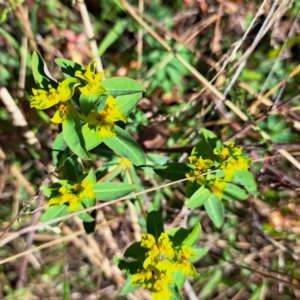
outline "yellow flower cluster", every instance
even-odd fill
[[[172,295],[168,287],[174,280],[171,272],[180,271],[188,276],[193,277],[199,276],[193,265],[193,264],[188,261],[188,258],[196,257],[196,254],[190,246],[183,245],[177,250],[174,249],[167,233],[161,233],[161,234],[156,243],[156,241],[153,235],[149,234],[143,234],[142,237],[141,246],[150,250],[146,253],[146,257],[143,263],[143,270],[140,270],[132,276],[132,285],[139,285],[150,290],[154,299],[157,300],[166,300],[171,299]]]
[[[104,109],[100,112],[95,111],[88,113],[90,114],[86,117],[83,115],[80,117],[87,123],[95,126],[96,131],[101,138],[111,137],[116,135],[114,131],[114,123],[120,120],[126,123],[126,118],[125,114],[119,111],[119,106],[116,105],[116,101],[112,96],[108,96],[105,105]]]
[[[214,149],[214,154],[219,157],[219,167],[224,173],[224,178],[220,178],[208,179],[208,176],[202,176],[202,174],[213,169],[215,163],[210,159],[203,159],[202,156],[198,157],[193,155],[188,158],[191,165],[193,166],[194,170],[184,175],[192,181],[196,178],[197,182],[201,185],[205,185],[212,193],[216,194],[219,199],[222,199],[223,192],[226,187],[226,182],[230,182],[234,179],[235,175],[235,170],[248,170],[251,162],[251,158],[245,158],[242,154],[242,149],[235,146],[234,142],[228,142],[222,146],[220,150]]]
[[[33,95],[30,103],[31,107],[41,110],[47,109],[59,103],[59,108],[55,113],[51,121],[55,123],[63,123],[66,118],[68,117],[72,119],[78,114],[77,109],[73,107],[70,100],[74,94],[75,87],[79,86],[80,93],[86,96],[99,96],[104,95],[106,91],[100,82],[103,76],[103,72],[96,72],[96,60],[88,65],[85,71],[76,71],[75,76],[67,79],[59,83],[56,89],[49,84],[47,90],[39,89],[32,89]],[[118,121],[122,121],[126,124],[126,117],[124,113],[120,112],[115,100],[112,96],[108,96],[103,111],[98,112],[97,108],[88,115],[89,116],[79,115],[84,121],[91,125],[94,125],[97,132],[102,138],[111,137],[115,135],[114,128],[114,123]]]
[[[234,170],[238,170],[239,171],[244,170],[248,170],[252,160],[251,158],[245,158],[242,154],[242,149],[238,147],[235,147],[235,146],[234,142],[228,142],[222,146],[221,150],[219,153],[215,148],[214,150],[214,154],[217,155],[221,158],[221,162],[220,169],[224,171],[225,176],[224,177],[224,181],[229,182],[233,180],[235,176]]]
[[[83,198],[94,198],[96,197],[96,193],[92,191],[93,185],[93,183],[86,180],[85,180],[80,183],[75,183],[77,184],[72,185],[70,189],[66,186],[65,185],[61,186],[58,190],[58,194],[50,199],[48,205],[50,207],[55,206],[59,206],[68,203],[69,207],[68,206],[68,211],[77,211],[81,202]]]
[[[80,84],[77,78],[69,78],[58,84],[58,88],[54,89],[50,83],[48,86],[48,90],[37,89],[32,89],[33,95],[31,98],[30,106],[40,110],[43,110],[51,107],[61,102],[65,102],[69,100],[73,96],[75,87]]]

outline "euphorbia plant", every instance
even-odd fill
[[[128,195],[142,187],[138,183],[135,167],[142,167],[146,165],[146,157],[139,145],[123,127],[126,122],[126,116],[133,110],[140,99],[144,88],[134,80],[122,77],[104,79],[104,72],[96,72],[96,62],[91,62],[86,68],[69,60],[57,58],[55,61],[66,78],[59,83],[52,77],[42,57],[35,51],[32,62],[34,77],[38,88],[33,88],[30,106],[42,111],[56,106],[56,111],[49,120],[63,129],[54,140],[52,153],[54,165],[59,176],[58,181],[49,186],[43,186],[42,190],[49,199],[46,212],[42,215],[42,222],[44,222],[76,212],[83,222],[87,233],[94,231],[96,211],[94,209],[97,201],[109,201]],[[174,228],[165,232],[163,221],[160,211],[151,207],[147,213],[140,198],[138,202],[146,222],[147,231],[142,234],[141,241],[133,244],[127,248],[122,259],[115,256],[115,262],[122,271],[129,275],[121,295],[142,287],[150,290],[154,299],[181,299],[180,292],[187,277],[197,277],[198,275],[193,263],[206,254],[209,249],[196,247],[201,234],[201,227],[198,223],[190,232],[184,228]],[[256,190],[254,181],[248,170],[251,160],[243,156],[242,149],[235,147],[234,143],[222,144],[211,131],[202,130],[200,142],[195,146],[189,158],[189,163],[171,163],[154,169],[160,176],[173,180],[186,178],[187,184],[186,188],[187,208],[194,208],[204,205],[208,214],[216,226],[221,226],[223,219],[223,205],[221,200],[245,200],[249,193],[255,194]],[[79,160],[91,160],[94,155],[105,156],[102,146],[103,143],[118,156],[109,162],[113,168],[102,170],[105,176],[101,176],[92,169],[85,170]],[[122,172],[124,182],[111,181]],[[80,212],[86,208],[89,212]]]

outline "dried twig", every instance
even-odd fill
[[[93,58],[96,59],[97,63],[97,71],[102,71],[103,67],[102,62],[100,58],[97,54],[98,53],[98,49],[94,34],[93,28],[89,17],[88,11],[86,7],[85,2],[84,0],[77,0],[78,5],[81,16],[86,34],[89,40],[89,44],[92,52]]]
[[[22,128],[24,132],[23,135],[26,139],[28,143],[28,144],[32,145],[36,147],[36,149],[40,149],[42,147],[41,146],[38,140],[33,132],[29,129],[28,124],[21,111],[6,88],[4,87],[0,87],[0,97],[7,110],[9,111],[12,117],[14,125]]]

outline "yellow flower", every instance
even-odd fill
[[[150,282],[153,276],[153,272],[150,270],[142,270],[135,274],[133,274],[131,281],[133,285],[140,285],[143,287],[151,288],[152,284],[151,282]]]
[[[77,111],[73,106],[65,104],[66,103],[61,103],[58,110],[56,111],[54,115],[50,120],[54,123],[61,123],[65,120],[67,116],[70,118],[74,118],[77,113]]]
[[[146,269],[150,266],[156,265],[160,258],[161,254],[170,259],[173,259],[175,255],[175,251],[172,247],[172,243],[169,238],[169,236],[165,233],[161,233],[160,237],[158,239],[157,244],[154,237],[150,234],[142,234],[142,237],[141,246],[149,249],[151,250],[146,253],[147,258],[145,260],[142,266]]]
[[[152,248],[156,245],[156,242],[154,236],[150,234],[147,234],[143,233],[142,235],[141,242],[141,246],[145,248],[151,249]]]
[[[214,149],[214,154],[220,156],[223,160],[227,160],[230,156],[234,157],[239,156],[242,154],[242,148],[236,147],[235,146],[234,142],[228,142],[223,145],[220,152],[217,151],[217,149]]]
[[[195,168],[196,169],[201,172],[204,172],[212,166],[214,165],[213,161],[210,159],[203,159],[201,155],[198,159],[196,156],[191,156],[188,158],[190,162]]]
[[[155,266],[150,266],[149,269],[139,271],[133,275],[131,281],[133,285],[140,285],[145,288],[148,288],[152,293],[153,298],[157,300],[166,300],[171,299],[172,295],[168,288],[169,284],[174,282],[174,279],[172,277],[172,263],[165,259],[156,264]]]
[[[103,76],[103,72],[100,72],[96,73],[96,66],[97,62],[95,61],[90,63],[87,67],[85,72],[84,73],[81,71],[77,71],[75,72],[75,76],[82,79],[87,83],[84,87],[79,88],[82,94],[89,96],[96,95],[100,95],[105,93],[106,91],[105,89],[100,82]]]
[[[117,106],[115,100],[112,96],[108,96],[106,100],[105,106],[103,110],[99,113],[100,112],[90,112],[88,116],[81,115],[81,118],[87,123],[95,126],[95,129],[98,133],[100,137],[104,138],[108,137],[112,137],[116,135],[114,131],[114,123],[120,120],[126,123],[126,118],[125,114],[119,111],[119,106]]]
[[[58,190],[58,195],[55,196],[50,199],[48,205],[49,207],[54,206],[59,206],[64,204],[67,203],[69,204],[68,210],[71,211],[77,211],[79,208],[80,203],[81,203],[84,198],[93,199],[96,197],[96,193],[92,190],[94,183],[87,180],[83,180],[81,183],[77,183],[73,185],[69,188],[66,187],[68,186],[61,186]]]
[[[226,184],[224,180],[219,178],[216,178],[216,179],[208,184],[210,189],[212,193],[216,194],[219,199],[222,199],[222,195],[225,188],[226,188]]]
[[[95,184],[86,180],[83,180],[80,185],[80,190],[78,194],[78,197],[82,199],[83,198],[94,198],[96,197],[96,193],[92,190],[94,185]]]
[[[158,300],[169,299],[172,297],[172,293],[169,290],[168,286],[169,284],[174,282],[174,280],[172,276],[172,263],[165,259],[164,260],[159,262],[156,266],[156,272],[154,272],[154,277],[155,281],[151,290],[153,298],[154,299]]]
[[[50,199],[48,205],[49,207],[54,206],[59,206],[64,204],[67,203],[69,204],[68,211],[74,211],[78,210],[79,205],[81,202],[80,198],[79,198],[69,190],[68,190],[66,186],[61,186],[63,187],[60,187],[58,191],[59,191],[60,195],[57,196]]]
[[[168,285],[174,282],[174,280],[172,276],[172,266],[171,262],[165,259],[157,264],[156,266],[157,272],[154,272],[154,281],[153,287],[149,290],[153,293],[152,294],[154,300],[170,300],[173,294],[169,291]]]
[[[234,171],[237,170],[239,171],[244,170],[248,170],[252,160],[251,158],[246,158],[242,156],[238,156],[240,157],[230,159],[225,165],[221,167],[225,174],[224,180],[228,182],[232,181],[234,179],[235,175]]]
[[[196,253],[195,252],[192,248],[191,246],[182,245],[180,250],[177,253],[177,261],[173,266],[173,270],[176,271],[180,271],[184,273],[186,275],[190,277],[195,277],[199,275],[196,271],[194,266],[193,265],[193,264],[188,261],[188,258],[191,258],[196,257]]]
[[[186,174],[185,174],[187,178],[192,177],[198,176],[202,174],[203,173],[207,172],[208,169],[214,165],[213,161],[209,159],[203,159],[201,155],[199,158],[196,156],[190,156],[188,158],[190,162],[195,169],[195,170],[192,171]],[[195,178],[191,178],[191,181],[195,180],[193,179]]]
[[[36,90],[37,89],[32,89],[33,95],[31,98],[30,106],[40,110],[43,110],[51,107],[60,102],[64,102],[67,101],[73,96],[75,87],[79,85],[79,81],[75,78],[69,78],[63,81],[64,82],[59,83],[57,89],[53,88],[49,83],[48,87],[48,91],[40,89]]]

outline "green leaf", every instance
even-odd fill
[[[171,180],[179,180],[187,177],[186,176],[185,174],[188,173],[194,169],[190,166],[184,163],[170,163],[162,166],[158,166],[157,168],[154,168],[155,173],[164,178]]]
[[[32,66],[33,74],[35,81],[39,87],[39,88],[43,89],[47,88],[48,90],[48,85],[51,84],[53,88],[57,88],[58,84],[51,75],[49,71],[45,62],[41,56],[37,51],[34,51],[34,52],[32,56]]]
[[[202,248],[195,247],[194,246],[193,251],[195,251],[196,255],[196,257],[187,259],[192,263],[196,263],[198,261],[204,256],[208,253],[210,248],[207,246]]]
[[[197,224],[183,242],[184,245],[189,246],[194,246],[196,244],[200,237],[202,232],[201,226],[198,222]]]
[[[173,244],[173,247],[175,247],[182,244],[182,242],[186,239],[189,234],[189,232],[187,229],[179,227],[175,228],[174,228],[168,231],[167,232]]]
[[[123,32],[126,28],[128,21],[123,19],[119,19],[114,26],[104,37],[101,42],[99,46],[98,51],[96,56],[102,56],[102,55],[110,46],[112,44],[121,36]]]
[[[92,183],[96,183],[96,178],[95,173],[93,169],[90,169],[89,173],[82,179],[84,180]]]
[[[198,207],[202,205],[207,201],[211,194],[211,191],[204,187],[204,185],[203,185],[187,200],[186,207],[189,208],[194,208]]]
[[[41,187],[41,190],[46,197],[50,198],[52,194],[52,192],[53,190],[49,187],[43,184]]]
[[[78,114],[76,114],[74,118],[68,117],[66,118],[63,123],[63,133],[64,139],[67,144],[72,151],[78,156],[84,159],[85,159],[89,160],[90,158],[85,146],[85,142],[82,133],[82,129],[80,119]]]
[[[96,147],[103,142],[103,138],[101,138],[95,129],[95,126],[89,124],[85,124],[82,128],[82,133],[85,141],[86,149],[89,150],[90,150]]]
[[[125,250],[124,257],[130,257],[135,259],[144,261],[146,257],[146,253],[150,250],[144,247],[141,247],[141,242],[136,242],[132,244]]]
[[[102,85],[106,90],[106,95],[110,95],[114,97],[122,95],[134,94],[142,92],[146,91],[145,90],[143,86],[134,80],[129,78],[123,77],[115,77],[101,81]]]
[[[94,198],[84,198],[83,197],[82,202],[85,207],[85,208],[89,208],[94,206],[96,203],[96,197]]]
[[[247,191],[255,196],[256,196],[257,190],[255,181],[252,175],[249,171],[243,170],[240,171],[236,170],[235,171],[235,176],[234,181],[244,186],[247,190]]]
[[[52,146],[52,155],[53,163],[55,168],[59,168],[67,158],[66,155],[66,153],[68,149],[68,147],[63,137],[63,135],[61,132],[55,139]]]
[[[239,187],[235,185],[230,183],[226,183],[226,187],[224,191],[223,189],[223,194],[222,198],[226,200],[246,200],[249,196],[244,190]]]
[[[176,285],[174,284],[170,284],[168,287],[170,291],[171,291],[173,295],[171,296],[170,300],[183,300],[183,299],[180,294]]]
[[[126,115],[130,113],[135,107],[141,98],[142,97],[142,93],[136,93],[138,94],[133,94],[120,96],[116,97],[116,105],[119,106],[119,111],[123,112]]]
[[[130,135],[130,134],[116,125],[114,126],[115,130],[116,136],[109,138],[105,138],[103,142],[111,149],[121,156],[124,157],[128,158],[134,165],[138,166],[145,165],[146,163],[146,158],[144,153],[138,144]]]
[[[79,214],[78,217],[85,222],[93,222],[94,220],[94,218],[87,212],[86,212]],[[78,211],[85,209],[81,203],[78,208]]]
[[[91,215],[91,216],[94,220],[91,222],[83,222],[84,227],[85,231],[87,234],[94,233],[95,229],[97,213],[97,210],[93,210],[90,215]]]
[[[63,205],[51,207],[46,210],[41,219],[41,223],[45,223],[46,222],[54,219],[60,217],[70,214],[70,213],[68,210],[68,206],[64,204]],[[61,222],[60,220],[60,222],[52,223],[51,226],[55,226]]]
[[[192,180],[194,181],[189,180],[186,187],[186,198],[188,202],[189,200],[194,193],[199,189],[200,189],[201,186],[198,184],[197,180]]]
[[[215,270],[214,272],[202,289],[201,292],[198,297],[200,299],[208,299],[208,296],[213,294],[216,290],[216,286],[222,281],[223,273],[221,270]],[[211,298],[210,296],[209,298]]]
[[[206,210],[208,215],[215,225],[216,227],[220,227],[222,225],[224,216],[224,210],[222,202],[219,199],[214,193],[212,193],[204,204]]]
[[[61,58],[57,58],[56,60],[55,58],[55,63],[59,66],[60,66],[63,73],[66,78],[73,77],[74,77],[76,71],[78,70],[84,72],[85,70],[85,68],[78,64],[70,60]]]
[[[76,182],[79,180],[79,176],[78,171],[81,172],[81,167],[77,160],[75,156],[68,156],[64,162],[63,166],[60,170],[59,168],[59,174],[64,177],[63,178],[68,180],[71,181]]]
[[[184,285],[186,279],[186,275],[182,272],[181,271],[177,271],[172,273],[172,276],[179,291],[181,291]]]
[[[135,274],[138,270],[139,269],[143,269],[142,262],[136,261],[130,261],[130,262],[120,258],[116,256],[114,256],[114,262],[123,273],[128,274]]]
[[[80,107],[82,111],[85,116],[89,116],[88,115],[95,107],[99,99],[99,96],[97,95],[87,95],[81,94],[79,98],[80,106]]]
[[[216,156],[213,152],[214,148],[221,149],[221,143],[217,138],[214,133],[205,129],[201,129],[201,139],[193,149],[191,154],[196,156],[198,157],[202,156],[203,159],[210,159],[214,161],[218,160],[218,156]]]
[[[115,182],[107,182],[103,183],[96,183],[93,188],[93,191],[97,193],[97,199],[101,201],[105,201],[114,200],[120,197],[127,195],[135,190],[136,188],[134,185],[125,183]]]
[[[131,292],[140,288],[142,286],[136,285],[132,285],[131,281],[132,279],[132,275],[128,275],[128,277],[125,283],[123,288],[119,294],[120,295],[122,296],[127,294]]]
[[[150,234],[154,236],[157,241],[159,237],[164,231],[163,221],[162,216],[160,212],[155,210],[153,210],[149,212],[147,218],[147,230],[148,234]]]

